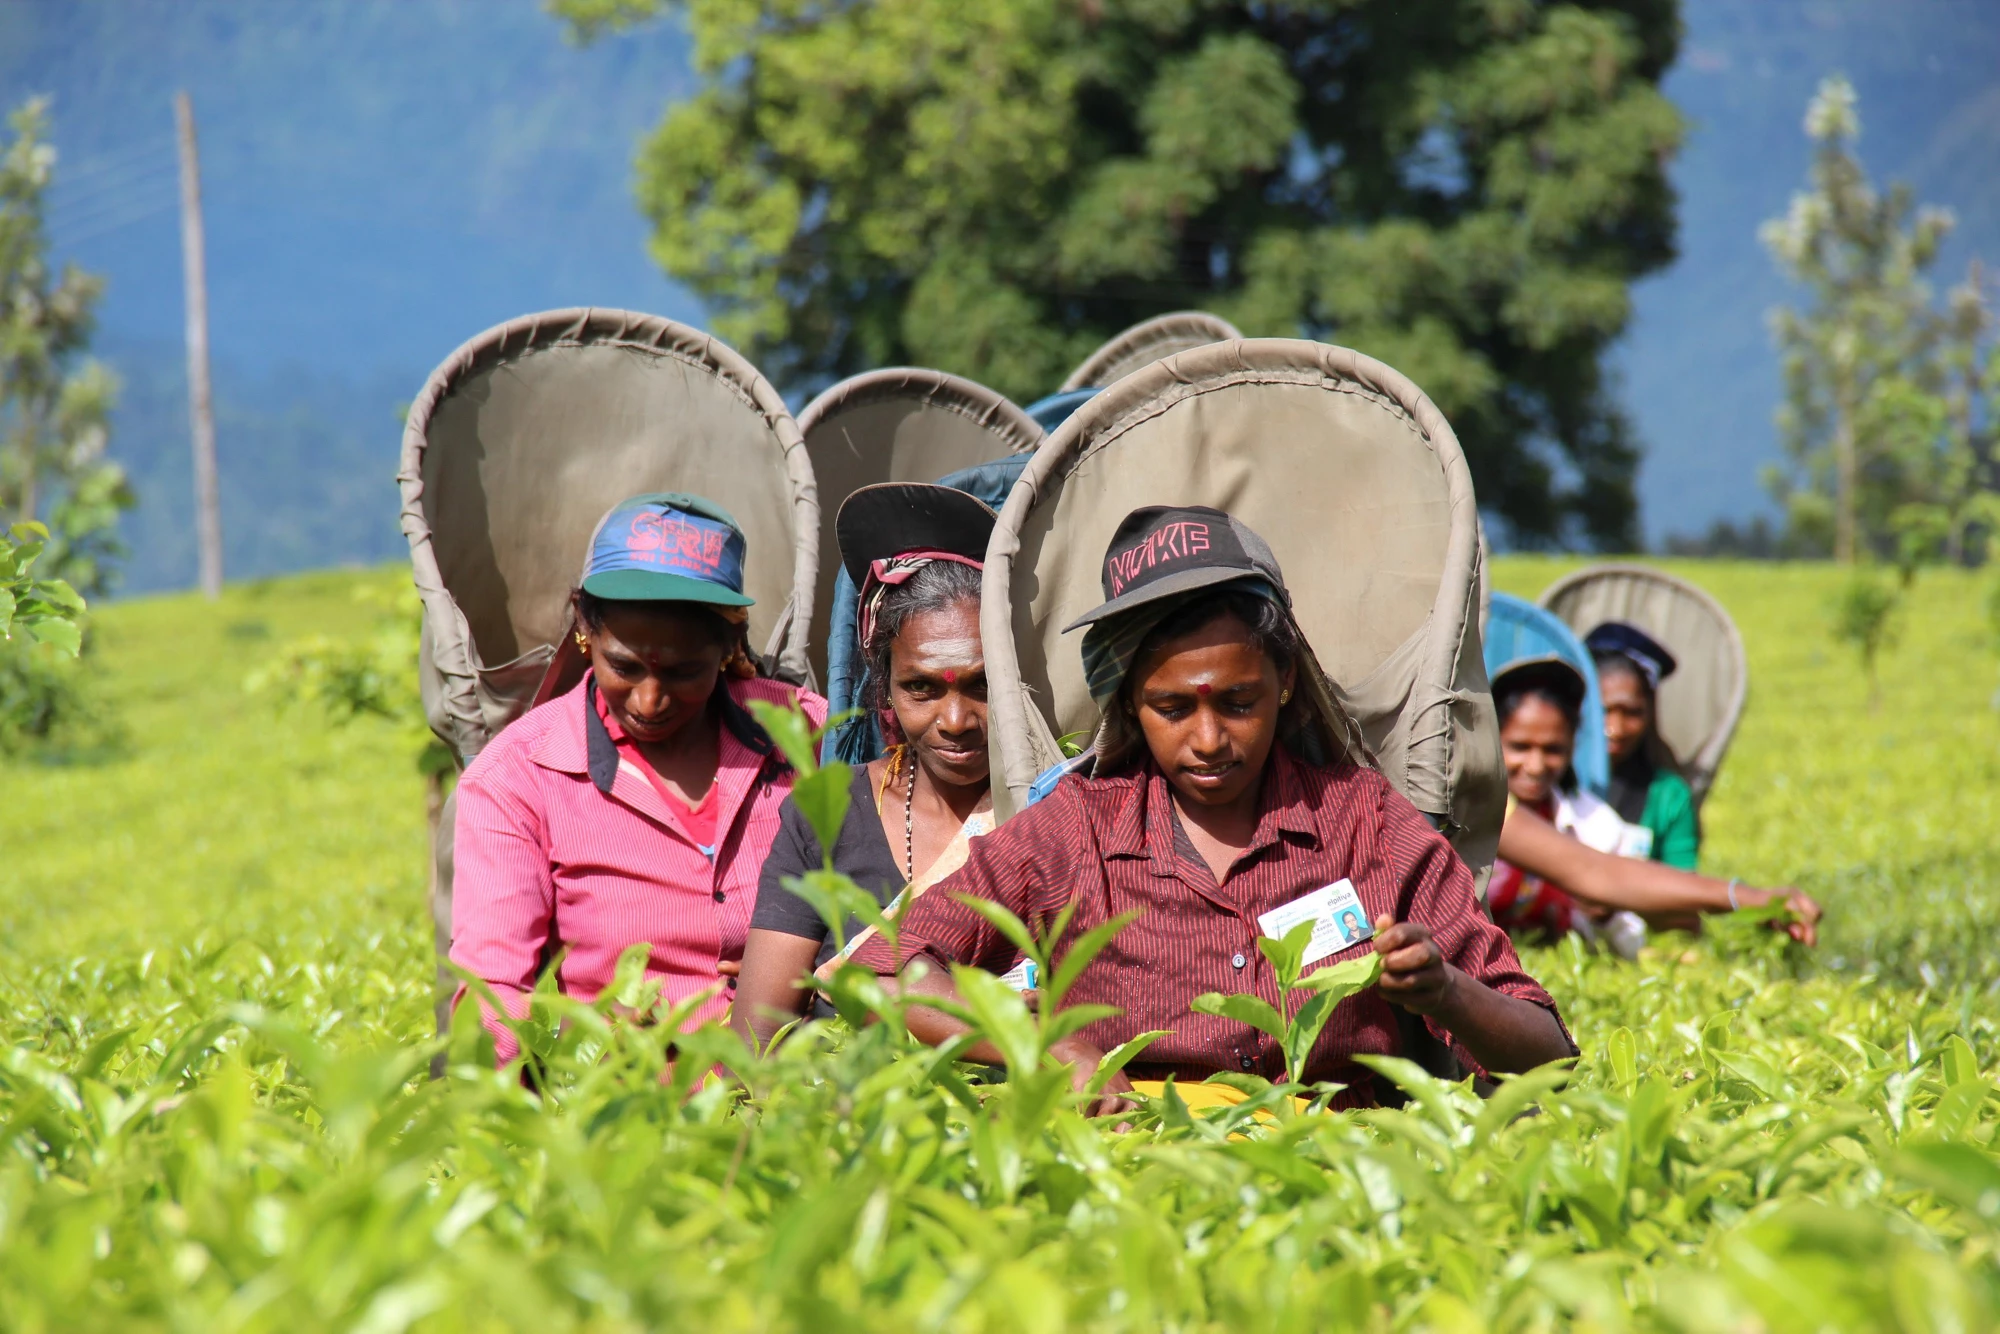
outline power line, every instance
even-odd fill
[[[56,238],[65,247],[74,247],[159,214],[171,211],[176,201],[170,198],[157,203],[135,209],[122,215],[115,216],[93,226],[62,234]]]
[[[104,153],[71,165],[64,164],[59,144],[56,169],[58,180],[83,181],[115,169],[158,159],[172,164],[175,159],[175,146],[172,139],[157,141],[143,141]]]
[[[52,208],[71,207],[132,188],[161,181],[171,182],[174,178],[175,164],[171,156],[155,162],[136,164],[117,173],[102,175],[79,184],[58,174],[51,183],[48,191]]]

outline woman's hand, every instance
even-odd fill
[[[1396,922],[1386,913],[1375,921],[1374,947],[1383,964],[1377,986],[1387,1000],[1446,1029],[1489,1072],[1516,1073],[1577,1054],[1554,1013],[1533,1002],[1497,991],[1445,961],[1427,926],[1417,922]]]
[[[1739,886],[1736,890],[1737,900],[1745,907],[1759,907],[1781,898],[1793,917],[1770,922],[1771,928],[1784,931],[1794,939],[1809,947],[1817,944],[1817,925],[1823,914],[1821,906],[1807,894],[1790,887],[1768,890],[1754,890]]]
[[[1072,1090],[1079,1093],[1085,1093],[1103,1058],[1104,1052],[1082,1039],[1072,1036],[1060,1040],[1049,1048],[1049,1054],[1070,1067]],[[1134,1091],[1131,1083],[1122,1069],[1113,1073],[1087,1110],[1089,1116],[1107,1116],[1137,1110],[1138,1103],[1125,1095]]]
[[[1447,964],[1425,925],[1415,922],[1396,922],[1386,913],[1375,921],[1374,951],[1382,957],[1382,971],[1377,985],[1384,998],[1411,1012],[1422,1015],[1438,1015],[1448,1006],[1455,981],[1454,970]]]

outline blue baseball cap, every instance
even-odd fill
[[[587,594],[612,601],[677,601],[743,607],[755,604],[742,590],[746,543],[742,532],[729,512],[705,498],[682,493],[648,493],[628,498],[607,512],[592,535],[581,586]]]

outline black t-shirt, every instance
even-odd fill
[[[824,965],[836,952],[835,940],[812,904],[783,887],[783,879],[822,869],[822,850],[812,827],[789,796],[781,806],[779,831],[762,869],[751,927],[822,942],[813,967]],[[849,807],[833,851],[833,867],[887,905],[905,885],[903,870],[889,846],[875,807],[867,766],[858,764],[853,771]],[[859,921],[851,917],[844,930],[849,941],[863,928]],[[815,1004],[815,1015],[829,1018],[833,1009],[822,999]]]

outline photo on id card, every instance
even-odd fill
[[[1301,966],[1309,965],[1372,938],[1373,928],[1350,880],[1344,878],[1262,915],[1258,919],[1260,932],[1278,940],[1303,922],[1313,922],[1313,929]]]

